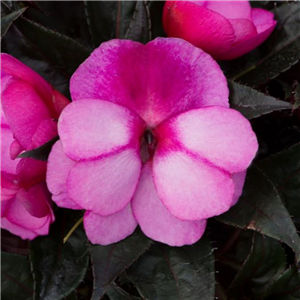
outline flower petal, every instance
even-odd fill
[[[83,100],[74,102],[67,106],[62,113],[59,119],[58,128],[65,154],[72,159],[77,161],[97,158],[97,157],[117,151],[132,143],[136,143],[140,137],[145,126],[144,122],[135,114],[126,108],[116,104],[107,101],[95,100]]]
[[[253,10],[252,8],[252,20],[255,25],[259,34],[271,28],[274,28],[275,24],[276,26],[276,22],[274,19],[274,14],[271,12],[267,10],[258,8],[254,8]]]
[[[212,164],[233,173],[245,170],[249,165],[253,159],[258,148],[257,140],[255,135],[248,120],[235,110],[221,107],[208,107],[189,111],[163,123],[155,131],[159,143],[166,143],[166,141],[171,139],[176,145],[180,144],[185,148],[202,158],[204,160],[208,160],[208,164]]]
[[[71,169],[67,183],[68,196],[85,209],[104,216],[116,213],[125,207],[131,200],[137,185],[139,179],[141,168],[141,161],[137,150],[129,148],[117,153],[92,161],[78,163]]]
[[[197,220],[206,219],[210,217],[218,215],[226,211],[230,208],[233,199],[234,189],[234,184],[229,174],[221,170],[211,166],[200,159],[189,154],[176,150],[171,147],[166,146],[164,147],[158,147],[154,157],[153,166],[154,182],[156,187],[157,193],[159,197],[170,212],[176,217],[183,220]]]
[[[47,166],[47,162],[45,161],[38,160],[31,158],[21,158],[17,166],[17,176],[19,185],[23,188],[27,190],[28,189],[32,186],[45,180]]]
[[[62,144],[60,140],[53,145],[48,160],[47,171],[46,176],[46,180],[49,191],[53,194],[52,199],[58,206],[73,209],[82,209],[78,204],[68,197],[67,192],[67,188],[66,184],[69,174],[70,170],[75,166],[76,162],[70,159],[64,154]]]
[[[234,29],[235,34],[236,38],[234,42],[234,44],[240,43],[252,37],[257,35],[257,31],[255,26],[252,21],[245,19],[236,19],[234,20],[229,20],[229,21]]]
[[[170,116],[189,109],[212,105],[217,105],[228,107],[228,90],[226,80],[218,65],[209,55],[180,39],[170,39],[158,38],[145,45],[127,40],[114,40],[101,44],[77,70],[71,78],[70,87],[73,100],[79,100],[88,98],[108,100],[122,105],[139,114],[151,128]],[[215,88],[215,82],[218,82],[218,89]]]
[[[240,18],[252,20],[251,19],[251,9],[252,11],[250,4],[248,0],[241,0],[237,1],[206,1],[206,3],[205,7],[215,12],[217,12],[223,16],[228,19],[242,19]]]
[[[143,168],[139,184],[132,203],[132,207],[135,217],[143,232],[152,239],[173,246],[179,246],[192,244],[199,240],[203,234],[206,226],[206,220],[194,221],[187,221],[181,220],[173,216],[162,203],[157,195],[152,176],[152,170],[151,163],[147,163]]]
[[[86,212],[84,216],[84,227],[88,238],[90,242],[94,244],[107,245],[118,242],[123,239],[132,234],[137,226],[137,223],[132,213],[132,209],[129,203],[125,208],[114,214],[107,216],[101,216],[94,213],[90,211]]]
[[[18,159],[14,160],[11,159],[10,154],[10,149],[11,145],[14,141],[12,132],[7,125],[3,124],[1,124],[1,171],[10,174],[16,174],[16,171],[17,165],[19,161]]]
[[[49,205],[50,199],[51,199],[51,195],[48,190],[45,182],[41,182],[31,187],[27,190],[21,189],[18,194],[18,198],[27,211],[33,216],[39,218],[41,218],[51,214],[51,209]]]
[[[1,219],[1,226],[12,233],[21,237],[24,239],[32,239],[39,235],[44,235],[48,234],[50,225],[54,219],[51,211],[47,216],[40,218],[34,217],[27,211],[23,205],[18,193],[14,199],[12,199],[12,202],[4,218]]]
[[[274,15],[270,12],[260,9],[252,9],[252,16],[253,22],[257,29],[258,34],[241,43],[240,43],[233,47],[219,59],[231,60],[241,56],[254,49],[264,42],[270,35],[274,29],[276,25],[276,21],[272,20]]]
[[[195,46],[200,48],[206,52],[211,54],[217,60],[221,54],[227,52],[231,47],[235,39],[234,31],[229,21],[225,17],[218,13],[189,1],[167,1],[164,7],[163,18],[163,22],[164,28],[168,36],[181,38],[191,43]],[[209,76],[206,79],[208,82]],[[217,82],[214,79],[213,82]]]
[[[15,58],[5,53],[1,53],[1,71],[6,75],[19,79],[36,88],[38,93],[40,97],[45,98],[50,97],[52,89],[50,84],[48,83],[39,75],[30,68],[25,65]]]
[[[43,100],[33,87],[22,81],[12,79],[7,85],[5,90],[2,92],[1,99],[3,110],[7,119],[7,121],[15,137],[24,149],[28,149],[34,134],[42,121],[46,119],[51,119],[51,115],[49,110]]]

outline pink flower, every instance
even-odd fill
[[[227,82],[217,63],[206,53],[183,40],[158,38],[145,45],[127,40],[114,40],[104,43],[80,66],[71,79],[70,89],[74,101],[62,113],[59,119],[58,129],[61,140],[54,145],[50,154],[47,175],[47,183],[57,205],[74,209],[85,209],[84,226],[90,242],[104,245],[116,242],[130,235],[139,223],[143,232],[152,239],[171,245],[178,246],[193,243],[200,239],[205,229],[207,218],[223,213],[235,204],[242,190],[246,171],[257,150],[257,141],[249,123],[240,113],[229,108]]]
[[[46,170],[46,162],[28,158],[21,159],[16,157],[22,152],[37,148],[57,136],[57,119],[61,111],[69,102],[66,98],[53,89],[51,85],[32,70],[8,54],[1,54],[1,146],[1,227],[24,239],[32,239],[39,235],[44,235],[48,234],[50,224],[55,219],[50,205],[51,196],[46,186],[45,180]]]
[[[269,37],[276,25],[273,13],[263,9],[255,8],[252,9],[248,1],[166,1],[164,8],[163,19],[163,23],[166,34],[171,37],[178,37],[183,39],[202,49],[211,55],[216,59],[223,60],[230,60],[241,56],[256,48]]]

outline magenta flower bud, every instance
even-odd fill
[[[61,111],[69,102],[65,97],[52,88],[52,86],[36,73],[16,59],[6,54],[1,54],[1,81],[2,85],[1,98],[1,227],[24,239],[32,239],[39,235],[46,235],[49,231],[49,225],[53,222],[54,218],[51,207],[51,196],[45,183],[46,169],[47,162],[28,158],[16,158],[20,153],[39,147],[57,136],[57,120]]]
[[[163,14],[163,24],[167,36],[181,38],[200,48],[211,55],[218,60],[231,60],[241,56],[256,48],[267,39],[272,32],[276,25],[273,13],[263,9],[255,8],[251,8],[249,1],[166,1]]]

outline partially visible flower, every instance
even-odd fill
[[[257,141],[249,122],[238,112],[229,108],[227,82],[218,65],[208,54],[182,40],[157,38],[146,45],[126,40],[112,40],[103,44],[80,66],[71,79],[70,90],[74,101],[61,114],[58,125],[60,140],[54,145],[50,154],[47,173],[47,184],[57,205],[73,209],[85,209],[84,226],[89,240],[93,243],[105,245],[119,241],[132,233],[138,224],[146,235],[155,240],[174,246],[192,244],[201,238],[206,226],[206,219],[224,212],[236,203],[241,193],[247,169],[257,150]]]
[[[69,102],[66,98],[59,93],[39,75],[16,59],[6,54],[1,54],[1,227],[24,239],[32,239],[39,235],[48,235],[49,225],[55,220],[51,207],[51,197],[45,182],[46,162],[28,158],[16,158],[21,152],[39,147],[57,136],[57,119],[61,111]]]
[[[273,13],[263,9],[257,8],[251,8],[249,1],[244,0],[238,1],[226,1],[166,1],[163,14],[163,23],[166,34],[171,37],[178,37],[186,40],[208,53],[218,60],[229,60],[234,59],[243,55],[254,49],[267,39],[275,27],[276,23]]]

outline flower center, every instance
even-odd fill
[[[153,157],[157,143],[157,139],[156,141],[154,134],[149,130],[146,130],[142,139],[141,144],[141,149],[140,153],[142,161],[145,162],[149,160],[149,159]]]

